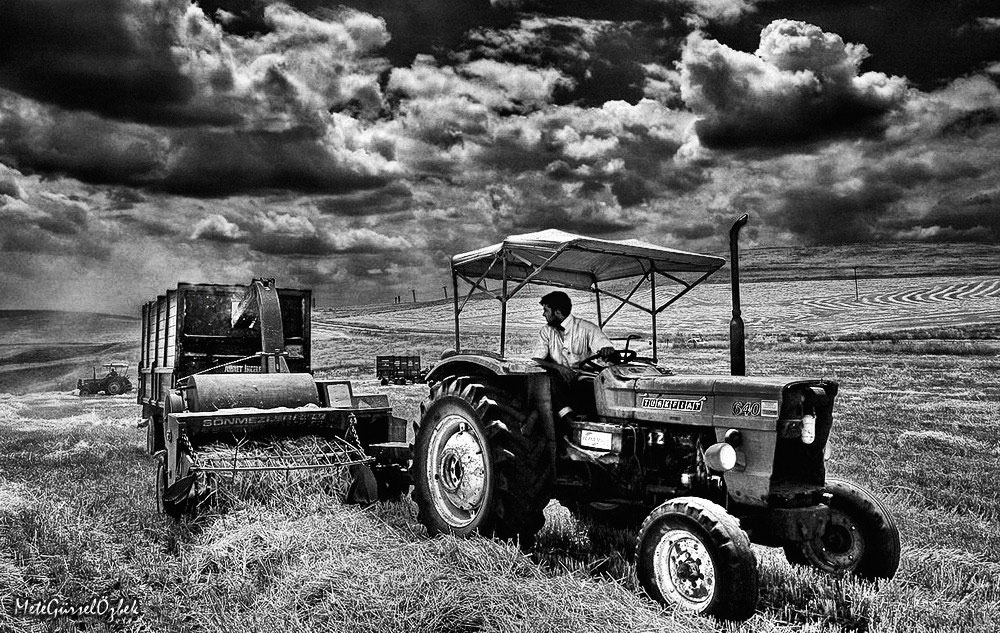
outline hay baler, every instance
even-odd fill
[[[351,494],[358,500],[371,500],[377,492],[375,473],[382,495],[409,484],[403,469],[393,465],[406,450],[404,421],[393,416],[386,395],[355,395],[348,380],[314,380],[310,365],[310,290],[276,289],[273,279],[254,279],[249,285],[183,284],[143,306],[138,399],[147,428],[147,448],[156,459],[156,494],[159,511],[176,517],[194,512],[220,476],[256,472],[347,468],[356,481]]]

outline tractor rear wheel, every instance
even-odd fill
[[[107,394],[112,396],[117,395],[123,393],[123,385],[119,380],[115,379],[108,382],[105,388]]]
[[[754,613],[759,594],[759,578],[755,558],[747,535],[740,527],[738,520],[717,504],[697,497],[680,497],[667,501],[652,511],[640,528],[636,550],[636,574],[640,584],[649,596],[662,603],[671,604],[703,614],[729,620],[745,620]]]
[[[448,533],[464,536],[475,533],[502,538],[519,538],[523,548],[529,546],[544,523],[543,510],[549,500],[553,472],[549,446],[543,424],[529,406],[525,390],[512,380],[508,386],[493,377],[449,377],[431,387],[429,398],[421,405],[422,415],[416,434],[413,471],[414,497],[419,509],[418,517],[431,534]]]
[[[900,561],[901,546],[898,530],[890,513],[870,491],[850,481],[828,478],[826,488],[832,494],[830,519],[822,535],[810,541],[785,545],[786,558],[793,564],[808,564],[828,573],[848,572],[865,580],[888,579],[894,576]]]

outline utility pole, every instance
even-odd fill
[[[413,302],[415,303],[417,301],[415,289],[411,289],[411,291],[413,294]]]
[[[442,286],[444,293],[444,298],[446,299],[448,298],[447,291],[447,286],[445,285],[446,286]]]

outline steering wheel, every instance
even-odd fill
[[[629,349],[616,349],[614,354],[608,362],[612,364],[624,364],[634,361],[637,357],[636,351]],[[603,370],[605,366],[599,365],[594,361],[601,358],[601,353],[596,353],[581,360],[576,364],[580,369],[586,371],[599,372]]]

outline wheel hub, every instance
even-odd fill
[[[431,490],[433,502],[444,519],[453,527],[463,527],[470,524],[477,516],[484,502],[488,490],[489,476],[485,452],[486,442],[475,425],[471,424],[461,415],[452,414],[440,419],[431,440],[428,463],[428,478],[432,483]]]
[[[838,571],[854,569],[859,563],[864,552],[864,541],[858,525],[845,513],[838,511],[833,511],[823,534],[814,547],[814,554],[818,557],[817,566],[828,571]]]
[[[707,607],[714,595],[716,587],[715,566],[705,545],[696,537],[686,530],[674,529],[666,532],[654,550],[654,567],[655,579],[664,597],[685,607],[701,611]]]

